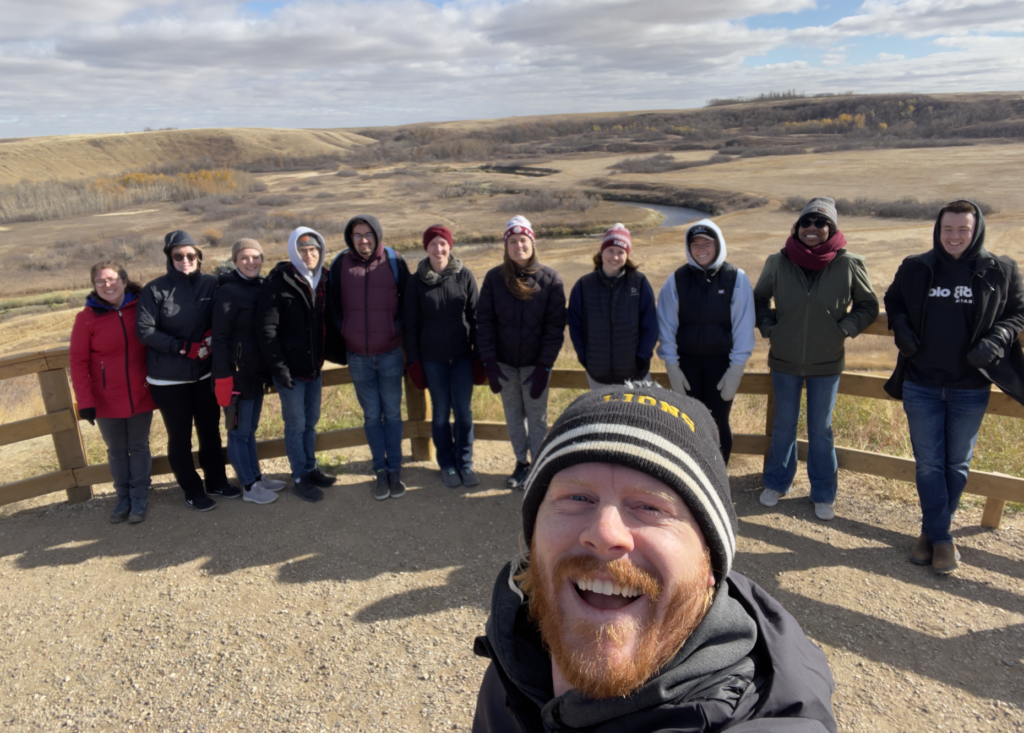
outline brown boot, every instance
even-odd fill
[[[937,574],[949,574],[956,570],[959,566],[960,554],[956,549],[953,543],[934,545],[933,550],[932,571]]]
[[[926,566],[932,564],[933,548],[926,534],[922,532],[910,552],[910,561],[917,565]]]

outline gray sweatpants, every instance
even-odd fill
[[[107,448],[108,461],[116,493],[119,498],[146,499],[151,485],[151,472],[152,462],[149,442],[150,430],[153,412],[143,412],[128,418],[95,418]]]
[[[503,383],[501,395],[508,430],[517,462],[526,463],[528,449],[531,459],[536,460],[547,431],[547,409],[549,390],[549,385],[536,401],[530,397],[531,384],[522,383],[534,372],[535,366],[515,367],[499,363],[500,368],[508,381]]]

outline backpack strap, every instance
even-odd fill
[[[399,276],[396,253],[392,247],[385,246],[384,249],[387,255],[390,267],[392,272],[397,286],[399,283]]]

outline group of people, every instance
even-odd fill
[[[488,272],[481,283],[457,256],[451,230],[438,224],[422,233],[425,255],[411,273],[403,255],[384,245],[382,225],[371,215],[356,215],[344,227],[345,248],[328,266],[325,239],[314,230],[299,226],[288,238],[288,258],[262,277],[263,249],[254,239],[241,239],[231,247],[233,270],[218,277],[202,274],[202,251],[184,230],[165,237],[167,273],[140,288],[117,263],[99,262],[90,272],[95,286],[71,333],[72,378],[82,418],[99,420],[119,498],[111,521],[145,519],[150,462],[148,436],[152,409],[159,408],[167,430],[170,465],[190,507],[205,511],[216,506],[210,495],[269,504],[286,483],[262,474],[255,447],[265,388],[273,384],[280,397],[293,492],[306,501],[318,501],[336,479],[318,468],[315,449],[324,359],[349,366],[372,457],[374,499],[402,497],[402,376],[431,395],[432,435],[442,482],[450,488],[480,484],[473,466],[472,387],[486,383],[501,399],[516,462],[506,485],[522,490],[546,434],[549,379],[567,330],[592,389],[646,382],[656,345],[674,391],[698,399],[709,411],[717,430],[720,456],[727,463],[733,446],[729,412],[754,346],[754,326],[770,343],[768,360],[775,397],[775,416],[759,502],[770,508],[789,493],[797,470],[797,432],[801,393],[806,388],[810,500],[820,521],[834,519],[838,466],[831,425],[847,342],[872,324],[880,310],[862,256],[848,252],[833,199],[815,196],[801,211],[782,250],[769,256],[754,287],[743,271],[727,261],[726,237],[708,218],[691,224],[685,234],[685,263],[669,276],[657,296],[632,257],[631,233],[619,223],[607,230],[593,259],[594,270],[578,279],[567,300],[560,275],[541,263],[531,222],[516,215],[504,227],[502,263]],[[1024,324],[1024,297],[1016,264],[984,250],[984,217],[972,202],[956,201],[941,209],[930,253],[906,259],[884,298],[901,357],[887,389],[905,405],[917,467],[923,522],[911,559],[943,573],[956,569],[958,555],[949,532],[993,381],[1017,399],[1024,396],[1024,362],[1017,339]],[[225,411],[228,454],[242,488],[229,485],[221,460],[220,407]],[[199,441],[200,478],[191,459],[193,425]]]

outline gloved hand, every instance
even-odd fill
[[[496,360],[488,360],[483,362],[484,369],[488,379],[492,393],[500,393],[502,389],[501,381],[508,381],[508,378],[504,376],[500,366]]]
[[[648,375],[650,367],[650,359],[646,359],[642,357],[636,356],[635,362],[637,371],[635,372],[634,379],[640,380]]]
[[[899,314],[892,319],[890,327],[894,334],[894,338],[895,344],[902,355],[907,358],[913,358],[918,352],[920,345],[920,339],[910,325],[906,314]]]
[[[291,390],[294,386],[294,382],[290,376],[290,373],[285,373],[274,377],[274,382],[276,386]]]
[[[678,364],[666,364],[666,370],[668,374],[672,390],[678,394],[686,394],[690,391],[690,386],[681,368]]]
[[[410,379],[417,389],[422,391],[427,389],[427,383],[425,374],[422,365],[421,361],[417,361],[407,366],[407,372]]]
[[[214,390],[219,407],[226,407],[230,405],[232,394],[234,387],[234,381],[233,377],[220,378],[215,380],[215,386]]]
[[[716,386],[720,393],[722,400],[726,402],[732,401],[737,391],[743,376],[745,364],[730,364],[729,366]]]
[[[92,425],[95,425],[96,413],[96,409],[91,407],[89,408],[78,408],[78,415],[80,420],[85,420]]]
[[[966,360],[971,367],[978,369],[982,369],[990,365],[995,359],[1003,357],[1005,353],[1003,348],[988,337],[979,340],[966,354]]]
[[[474,385],[479,386],[485,384],[488,380],[487,373],[483,362],[478,359],[473,359],[473,375],[472,379]]]
[[[197,359],[201,360],[205,359],[209,352],[202,341],[196,342],[184,341],[182,347],[178,353],[190,359]]]
[[[212,350],[212,329],[208,329],[204,334],[204,336],[198,358],[202,361],[209,357]]]
[[[524,384],[531,384],[530,395],[531,399],[539,399],[546,388],[549,380],[550,369],[542,365],[538,364],[528,379],[524,380]]]

